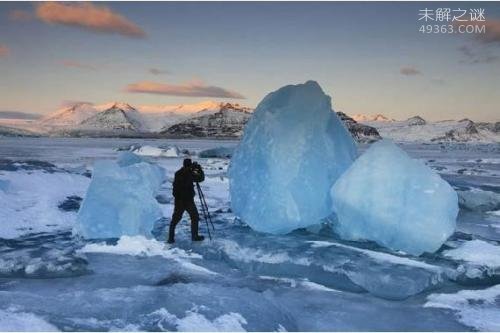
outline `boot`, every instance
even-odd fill
[[[203,241],[205,239],[204,236],[200,235],[194,235],[196,236],[192,236],[192,241]]]
[[[199,235],[198,232],[198,225],[199,221],[195,219],[193,222],[192,220],[191,227],[192,241],[202,241],[204,240],[204,236]]]

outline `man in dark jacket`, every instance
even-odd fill
[[[200,241],[204,240],[204,237],[198,234],[199,216],[197,208],[194,201],[195,193],[193,182],[202,182],[204,179],[204,172],[199,164],[190,160],[192,159],[185,159],[183,162],[183,167],[176,172],[173,184],[174,210],[170,224],[168,239],[168,243],[175,243],[175,227],[180,221],[184,212],[187,211],[191,220],[191,231],[192,241]]]

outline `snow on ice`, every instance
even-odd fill
[[[355,142],[337,116],[332,110],[330,97],[324,94],[320,86],[314,81],[309,81],[304,84],[286,86],[266,96],[257,107],[247,125],[243,137],[232,158],[229,171],[231,203],[234,212],[246,223],[258,231],[281,234],[317,223],[332,212],[328,189],[342,173],[350,166],[357,154]]]
[[[0,330],[7,332],[20,332],[27,331],[50,332],[54,332],[59,331],[57,328],[42,318],[32,313],[18,311],[14,308],[10,308],[6,310],[0,310]]]
[[[331,191],[333,206],[338,218],[336,229],[340,236],[349,240],[372,240],[393,250],[399,250],[416,255],[437,250],[455,230],[456,219],[458,211],[458,201],[456,192],[436,173],[420,162],[412,159],[391,141],[383,140],[372,145],[340,178],[334,185]]]
[[[471,241],[467,241],[463,243],[458,247],[454,249],[450,250],[444,251],[444,255],[451,258],[456,260],[463,261],[476,265],[480,265],[487,266],[491,268],[496,268],[500,267],[500,246],[480,240],[473,240]]]
[[[57,205],[71,195],[83,195],[90,179],[81,175],[74,175],[62,172],[50,173],[37,170],[8,172],[9,180],[5,180],[5,190],[0,190],[0,219],[1,223],[0,238],[15,238],[27,233],[43,232],[58,228],[71,228],[74,221],[74,214],[67,214],[58,209]]]
[[[429,307],[449,309],[456,311],[458,314],[458,320],[466,325],[474,328],[480,331],[500,331],[500,317],[497,303],[500,301],[500,285],[496,285],[482,290],[462,290],[455,293],[445,294],[432,294],[427,297],[427,302],[423,307]]]
[[[132,159],[129,154],[124,154],[116,161],[97,161],[94,165],[92,179],[78,214],[76,231],[86,238],[112,238],[124,235],[142,235],[150,237],[154,222],[163,216],[155,196],[165,178],[163,167],[145,162],[141,159],[137,160]]]
[[[146,145],[146,146],[139,147],[133,150],[133,153],[142,156],[166,157],[176,157],[180,156],[180,152],[178,148],[174,146],[169,146],[164,148],[151,146]]]

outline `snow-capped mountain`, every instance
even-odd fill
[[[500,122],[492,123],[476,123],[468,119],[457,120],[449,120],[433,122],[429,122],[419,116],[414,116],[404,121],[382,122],[372,121],[374,122],[365,122],[365,124],[375,127],[383,138],[389,138],[399,142],[474,142],[479,143],[496,142],[500,142]]]
[[[351,118],[357,122],[372,122],[376,121],[377,122],[389,122],[396,121],[393,119],[385,116],[385,115],[380,114],[370,115],[360,114],[356,114],[352,116],[353,117]]]
[[[139,132],[143,130],[141,115],[137,110],[128,104],[124,103],[113,103],[115,104],[102,106],[100,108],[102,110],[91,117],[86,119],[77,126],[81,129],[111,131],[121,131],[119,130]],[[99,106],[95,108],[99,110]]]
[[[202,103],[170,105],[145,105],[134,107],[126,103],[114,102],[96,105],[89,103],[77,103],[60,109],[38,120],[30,120],[30,123],[19,126],[10,125],[2,131],[7,135],[42,134],[70,136],[119,136],[150,137],[219,137],[236,138],[241,136],[245,125],[251,115],[252,109],[235,104],[206,101]],[[372,142],[382,137],[392,139],[399,142],[500,142],[500,122],[492,123],[476,123],[468,119],[430,122],[417,115],[404,121],[397,121],[380,114],[372,116],[358,115],[351,117],[340,111],[338,114],[355,139],[361,142]],[[25,132],[12,131],[16,128],[26,130]]]
[[[72,105],[64,107],[42,118],[39,123],[43,127],[56,128],[61,127],[65,127],[76,126],[80,124],[87,119],[93,116],[99,112],[91,103],[82,102],[80,103],[76,103]]]
[[[112,132],[119,134],[125,132],[148,133],[154,133],[195,116],[205,114],[212,114],[218,112],[221,108],[222,103],[210,101],[193,104],[169,105],[144,105],[136,108],[126,103],[118,102],[112,102],[103,104],[95,105],[88,103],[77,103],[73,105],[61,108],[55,112],[44,117],[38,122],[38,127],[50,133],[58,135],[60,134],[69,135],[77,134],[79,136],[84,135],[83,132],[95,132],[92,134],[97,135],[99,131]]]
[[[251,109],[235,104],[226,103],[219,105],[219,109],[217,112],[203,111],[198,112],[195,116],[179,123],[164,129],[160,132],[162,135],[180,137],[241,137],[244,127],[251,115]]]
[[[213,101],[207,101],[193,104],[167,105],[144,105],[137,107],[143,116],[143,124],[150,132],[158,132],[188,119],[196,115],[200,115],[202,113],[215,113],[219,111],[222,103]]]
[[[378,132],[376,128],[363,124],[359,123],[349,116],[342,112],[337,112],[337,114],[344,123],[351,134],[358,142],[367,143],[373,142],[382,139]]]

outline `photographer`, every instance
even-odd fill
[[[204,237],[198,234],[199,215],[194,200],[195,195],[194,182],[202,182],[205,177],[202,167],[198,163],[190,161],[192,159],[184,159],[183,163],[183,167],[176,172],[173,184],[174,210],[170,224],[168,239],[168,243],[175,243],[175,227],[180,221],[184,212],[187,211],[190,216],[191,222],[191,233],[192,241],[203,241]]]

